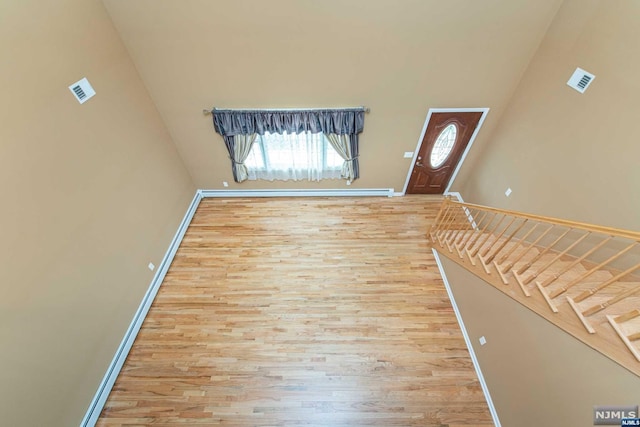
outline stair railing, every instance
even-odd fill
[[[640,364],[640,278],[634,276],[640,269],[640,232],[632,231],[460,202],[446,198],[437,217],[428,234],[432,243],[448,256],[455,253],[463,264],[470,263],[469,269],[480,266],[488,276],[496,272],[504,285],[517,284],[525,297],[531,297],[532,291],[537,290],[553,313],[571,309],[590,335],[600,331],[593,325],[609,324]]]

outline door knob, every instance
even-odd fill
[[[425,165],[420,162],[416,162],[416,166],[421,167],[425,167],[423,166]]]

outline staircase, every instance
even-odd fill
[[[429,233],[430,242],[438,251],[588,345],[640,376],[640,276],[640,233],[459,202],[446,198]]]

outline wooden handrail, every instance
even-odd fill
[[[572,228],[590,231],[626,238],[640,242],[640,232],[637,232],[621,229],[568,220],[551,217],[525,213],[509,210],[462,202],[447,200],[447,202],[464,207],[477,209],[490,212],[524,218],[559,225],[563,225]]]

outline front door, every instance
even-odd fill
[[[418,154],[407,188],[406,194],[443,194],[476,128],[483,113],[479,112],[433,112],[431,116],[423,139]]]

